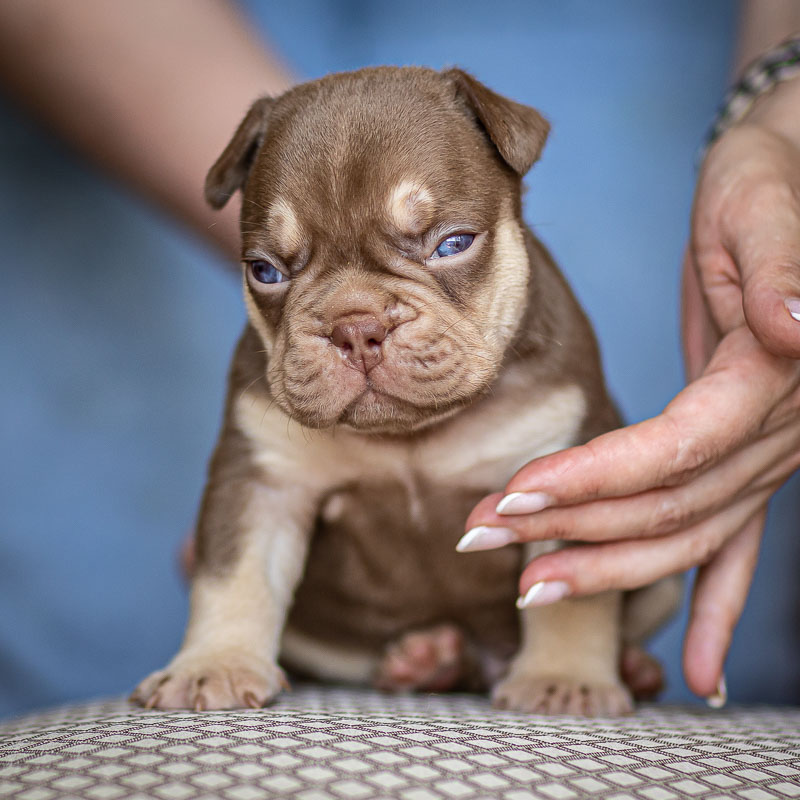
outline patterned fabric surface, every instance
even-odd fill
[[[248,800],[276,797],[315,800],[499,798],[506,800],[571,800],[576,797],[615,800],[670,800],[677,798],[764,800],[800,797],[800,709],[737,709],[721,711],[650,706],[623,720],[529,716],[494,710],[482,697],[458,695],[391,697],[367,691],[302,686],[266,710],[204,713],[144,711],[122,701],[102,702],[37,714],[0,724],[0,797],[40,800],[55,798],[194,800],[201,798]]]

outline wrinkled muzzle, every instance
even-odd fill
[[[487,344],[474,320],[459,311],[434,292],[415,285],[400,292],[365,284],[353,276],[329,291],[305,292],[286,309],[284,326],[276,338],[268,371],[268,380],[276,401],[285,411],[305,425],[321,428],[341,423],[364,431],[405,431],[422,427],[450,414],[481,392],[496,374],[500,360]]]

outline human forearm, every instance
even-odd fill
[[[735,56],[735,75],[740,74],[749,63],[793,33],[800,32],[800,4],[795,0],[742,0],[741,4],[739,26]]]
[[[113,0],[84,0],[77,4],[53,0],[5,0],[0,5],[0,82],[89,158],[144,193],[234,257],[238,257],[237,203],[222,214],[205,207],[202,190],[205,173],[223,148],[239,118],[255,96],[282,92],[291,82],[289,74],[250,31],[234,7],[223,0],[138,0],[133,4]]]

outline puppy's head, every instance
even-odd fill
[[[331,76],[296,87],[276,99],[262,98],[255,103],[207,177],[206,198],[212,206],[221,207],[235,190],[243,189],[241,224],[245,298],[251,323],[261,337],[267,356],[267,381],[275,401],[300,423],[317,428],[340,424],[367,432],[405,432],[421,428],[457,411],[487,389],[495,377],[524,311],[529,268],[520,213],[521,177],[538,157],[549,128],[537,111],[499,96],[460,70],[436,71],[417,68],[378,68]]]

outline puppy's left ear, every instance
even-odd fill
[[[457,94],[474,114],[507,164],[522,177],[540,156],[551,126],[535,109],[499,95],[459,68],[453,68],[442,73],[455,84]]]
[[[206,177],[204,193],[206,201],[215,209],[221,209],[233,194],[244,185],[258,151],[264,138],[273,101],[271,97],[262,97],[253,103],[228,145],[212,167]]]

